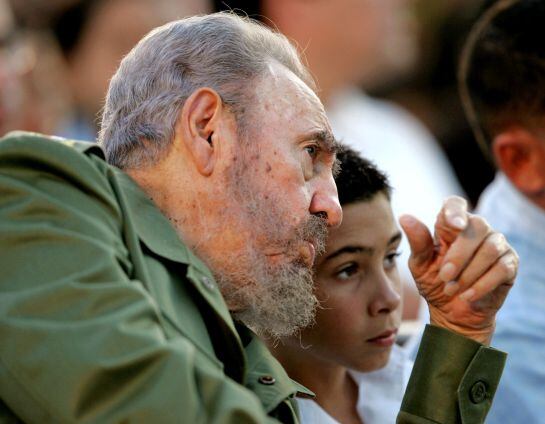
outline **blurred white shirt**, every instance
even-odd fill
[[[514,187],[505,175],[498,173],[495,179],[481,195],[477,211],[498,231],[502,232],[517,252],[520,258],[518,274],[514,285],[497,315],[495,332],[492,342],[493,347],[508,352],[508,359],[490,411],[486,423],[494,424],[545,423],[545,369],[543,365],[545,361],[545,271],[543,264],[545,253],[545,211],[533,204]]]
[[[357,405],[357,411],[362,421],[368,424],[390,424],[395,423],[413,365],[403,348],[394,345],[389,361],[385,368],[373,372],[365,373],[350,371],[352,377],[358,386],[359,391]],[[340,424],[313,400],[305,398],[297,398],[302,424]]]

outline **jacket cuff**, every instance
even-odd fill
[[[427,325],[423,335],[422,340],[401,408],[401,415],[417,416],[425,420],[421,422],[450,423],[478,423],[483,422],[491,406],[507,357],[506,353],[489,347],[439,327]]]

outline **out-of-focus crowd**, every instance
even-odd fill
[[[97,140],[101,110],[110,79],[124,56],[150,30],[170,21],[191,15],[230,10],[252,17],[284,34],[298,47],[318,85],[317,93],[324,105],[336,137],[378,165],[388,176],[394,191],[392,207],[395,214],[411,213],[432,227],[444,198],[453,194],[464,196],[475,206],[481,194],[494,177],[494,167],[476,142],[465,117],[458,91],[456,74],[462,48],[470,28],[492,0],[344,0],[328,1],[254,0],[0,0],[0,137],[11,130],[24,130],[89,141]],[[400,272],[405,285],[404,319],[423,319],[420,303],[407,264],[410,249],[405,239],[401,246]],[[513,195],[512,205],[521,202],[520,209],[529,209],[525,202],[506,181],[498,179],[495,184]],[[501,207],[490,201],[480,206],[485,216],[496,216]],[[507,234],[510,228],[501,226],[510,216],[493,224]],[[543,219],[543,210],[535,210],[534,222]],[[536,290],[537,307],[542,293]]]
[[[91,0],[18,1],[0,0],[0,134],[16,128],[89,140],[96,139],[98,116],[109,81],[120,60],[137,42],[145,34],[153,28],[180,17],[208,11],[202,0],[162,0],[158,1],[136,0],[95,1]]]
[[[388,97],[405,106],[422,121],[446,153],[465,192],[473,202],[492,177],[492,170],[474,143],[462,113],[455,87],[455,65],[463,38],[479,9],[479,2],[464,0],[433,1],[429,0],[349,1],[332,2],[326,7],[320,2],[308,5],[308,10],[296,10],[286,1],[215,2],[208,0],[109,0],[27,0],[0,0],[0,134],[15,129],[22,129],[89,140],[96,138],[100,110],[109,80],[120,60],[144,34],[156,26],[181,17],[224,9],[238,9],[278,27],[307,50],[307,59],[318,79],[324,94],[332,102],[341,84],[357,86],[382,97]],[[308,43],[312,34],[313,44]]]

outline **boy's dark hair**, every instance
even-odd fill
[[[343,146],[337,154],[337,158],[340,163],[340,170],[335,179],[337,186],[341,206],[362,201],[369,201],[378,193],[383,193],[390,199],[392,189],[389,184],[387,176],[379,170],[373,163],[368,160],[363,158],[357,153],[349,147]]]
[[[491,141],[497,133],[513,123],[531,126],[545,113],[545,2],[541,0],[497,0],[482,15],[472,29],[463,50],[459,70],[460,93],[468,119],[482,148],[489,153]]]

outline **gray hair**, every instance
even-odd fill
[[[152,164],[162,157],[168,150],[174,136],[176,122],[181,108],[189,96],[200,87],[209,87],[217,91],[224,103],[230,107],[235,116],[239,132],[243,131],[245,111],[252,97],[252,82],[264,74],[269,64],[276,62],[286,67],[312,88],[314,83],[293,45],[285,37],[250,19],[223,12],[209,15],[192,17],[172,22],[154,30],[144,37],[122,61],[110,84],[103,112],[99,141],[105,151],[108,162],[120,168],[132,168]]]

